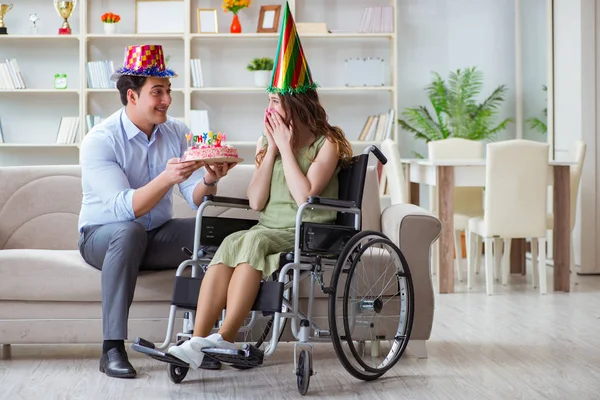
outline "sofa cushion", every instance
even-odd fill
[[[101,301],[101,288],[100,271],[87,264],[76,250],[44,250],[26,249],[0,250],[0,300],[55,301],[73,301],[96,302]],[[175,278],[175,269],[157,272],[140,272],[137,282],[134,301],[171,301]]]
[[[72,250],[76,249],[78,236],[77,229],[77,221],[81,205],[82,193],[79,166],[55,166],[51,168],[40,166],[30,167],[8,167],[0,169],[0,249],[16,249],[20,248],[39,249]]]

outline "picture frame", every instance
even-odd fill
[[[278,31],[280,14],[281,12],[281,5],[265,5],[260,8],[259,20],[258,20],[257,33],[275,33]]]
[[[218,33],[217,9],[213,8],[197,8],[197,33]]]
[[[159,33],[184,34],[185,18],[185,0],[136,0],[135,5],[135,33]]]

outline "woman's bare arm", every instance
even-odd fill
[[[259,211],[264,208],[269,198],[272,173],[275,160],[277,153],[277,146],[269,146],[260,166],[255,169],[252,179],[248,188],[247,195],[250,206],[253,210]],[[256,152],[257,155],[262,148],[262,137],[258,142]]]

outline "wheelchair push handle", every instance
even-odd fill
[[[375,155],[380,162],[384,165],[387,163],[387,159],[378,147],[374,145],[372,145],[368,147],[363,151],[363,154],[368,154],[371,152]]]

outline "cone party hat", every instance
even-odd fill
[[[308,90],[317,88],[318,84],[313,82],[310,69],[306,61],[302,47],[288,3],[286,1],[280,30],[280,34],[271,82],[266,91],[272,93],[285,94],[302,93]]]

